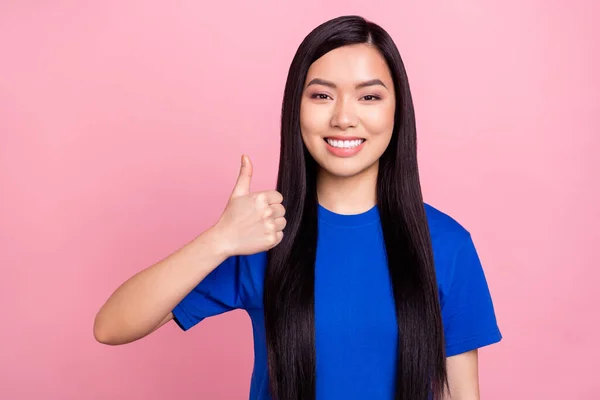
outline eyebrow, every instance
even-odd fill
[[[315,78],[310,81],[306,86],[307,88],[312,85],[321,85],[329,87],[333,89],[338,88],[333,82],[325,80],[319,78]],[[356,89],[373,86],[380,85],[387,89],[387,86],[379,79],[373,79],[357,84]]]

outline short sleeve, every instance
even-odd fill
[[[231,310],[243,308],[240,298],[240,260],[238,256],[234,256],[227,259],[202,280],[173,310],[174,320],[183,330],[187,330],[200,322],[205,318],[221,314]]]
[[[485,275],[478,255],[471,236],[467,235],[455,256],[451,270],[449,286],[442,305],[442,318],[443,322],[447,357],[459,354],[492,344],[500,341],[502,336],[497,323],[494,307]]]

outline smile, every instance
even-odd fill
[[[340,157],[349,157],[354,155],[358,153],[364,146],[363,146],[366,140],[367,139],[355,137],[327,137],[323,139],[327,144],[326,146],[329,152],[335,156]]]

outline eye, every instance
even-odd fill
[[[382,99],[378,96],[374,95],[367,95],[362,98],[367,101],[372,101],[378,100]]]
[[[322,93],[315,93],[310,96],[312,99],[325,100],[329,99],[331,97],[326,94]]]

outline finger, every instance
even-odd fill
[[[286,219],[283,217],[278,217],[280,218],[275,218],[274,223],[276,231],[282,231],[285,227],[287,223]]]
[[[284,235],[283,231],[279,231],[277,232],[276,233],[276,241],[274,246],[273,247],[277,246],[282,240]]]
[[[283,199],[283,198],[282,194],[276,191],[266,191],[265,194],[268,204],[275,204],[282,203]]]
[[[285,216],[285,207],[281,204],[274,204],[269,206],[271,210],[271,213],[270,217],[275,218],[277,218]]]
[[[233,190],[231,197],[239,197],[250,194],[250,189],[253,170],[253,166],[248,156],[242,155],[242,163],[240,168],[240,172]]]

